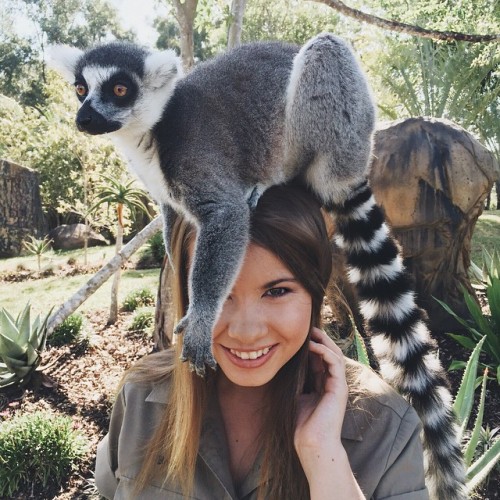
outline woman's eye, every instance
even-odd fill
[[[272,288],[266,291],[265,295],[268,296],[275,298],[280,297],[287,294],[290,290],[288,288],[282,287],[275,287],[277,288]]]
[[[82,97],[86,95],[87,93],[87,88],[85,85],[81,84],[77,84],[76,86],[75,84],[75,89],[78,96]]]
[[[124,85],[119,84],[115,85],[113,90],[114,94],[118,97],[124,97],[127,93],[128,90],[126,86]]]

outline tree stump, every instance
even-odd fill
[[[495,157],[469,133],[450,121],[426,118],[413,118],[381,125],[376,132],[370,182],[377,201],[384,208],[387,219],[403,249],[406,265],[416,279],[417,303],[428,311],[431,329],[435,331],[450,331],[457,328],[456,323],[432,297],[437,298],[447,303],[457,314],[467,317],[468,312],[463,299],[462,287],[473,293],[467,273],[470,265],[471,239],[476,222],[483,210],[486,198],[494,182],[500,178],[500,169]]]
[[[22,242],[28,236],[38,237],[46,233],[46,224],[43,216],[39,185],[39,173],[6,160],[0,160],[0,257],[13,257],[19,255],[22,249]]]

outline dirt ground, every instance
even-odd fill
[[[48,367],[45,371],[55,382],[54,387],[43,387],[36,391],[0,393],[0,422],[18,413],[26,413],[43,410],[71,416],[75,428],[84,433],[89,442],[89,451],[74,473],[61,489],[49,488],[45,491],[29,491],[16,497],[23,500],[28,498],[65,500],[70,499],[98,499],[93,482],[94,458],[97,444],[107,430],[109,415],[117,385],[124,371],[136,360],[152,351],[153,346],[150,340],[140,335],[132,335],[126,330],[133,314],[121,312],[118,322],[112,326],[106,327],[107,314],[104,310],[87,317],[86,328],[91,332],[89,345],[85,346],[50,348],[46,351],[43,362]],[[485,415],[491,429],[500,426],[500,390],[494,382],[490,382]],[[466,354],[450,339],[438,339],[441,359],[446,367],[452,359],[466,359]],[[493,500],[500,498],[500,473],[498,469],[491,476],[488,484],[478,494],[477,498]],[[450,377],[455,392],[460,380],[458,372]]]

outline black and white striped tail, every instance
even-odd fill
[[[418,413],[423,424],[423,439],[425,452],[427,484],[432,499],[443,500],[465,499],[465,474],[460,447],[457,439],[458,429],[452,409],[452,399],[445,374],[437,355],[435,342],[431,337],[425,321],[426,313],[416,305],[412,282],[404,267],[400,247],[392,237],[381,209],[376,203],[368,183],[364,181],[343,204],[328,207],[336,216],[336,242],[346,254],[349,280],[356,286],[361,312],[366,322],[367,331],[371,334],[371,346],[380,365],[381,376],[409,400]]]

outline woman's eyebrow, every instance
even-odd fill
[[[298,282],[296,281],[298,280],[293,277],[286,277],[282,278],[279,278],[275,280],[273,280],[267,283],[262,286],[262,289],[275,287],[277,285],[284,282]]]

